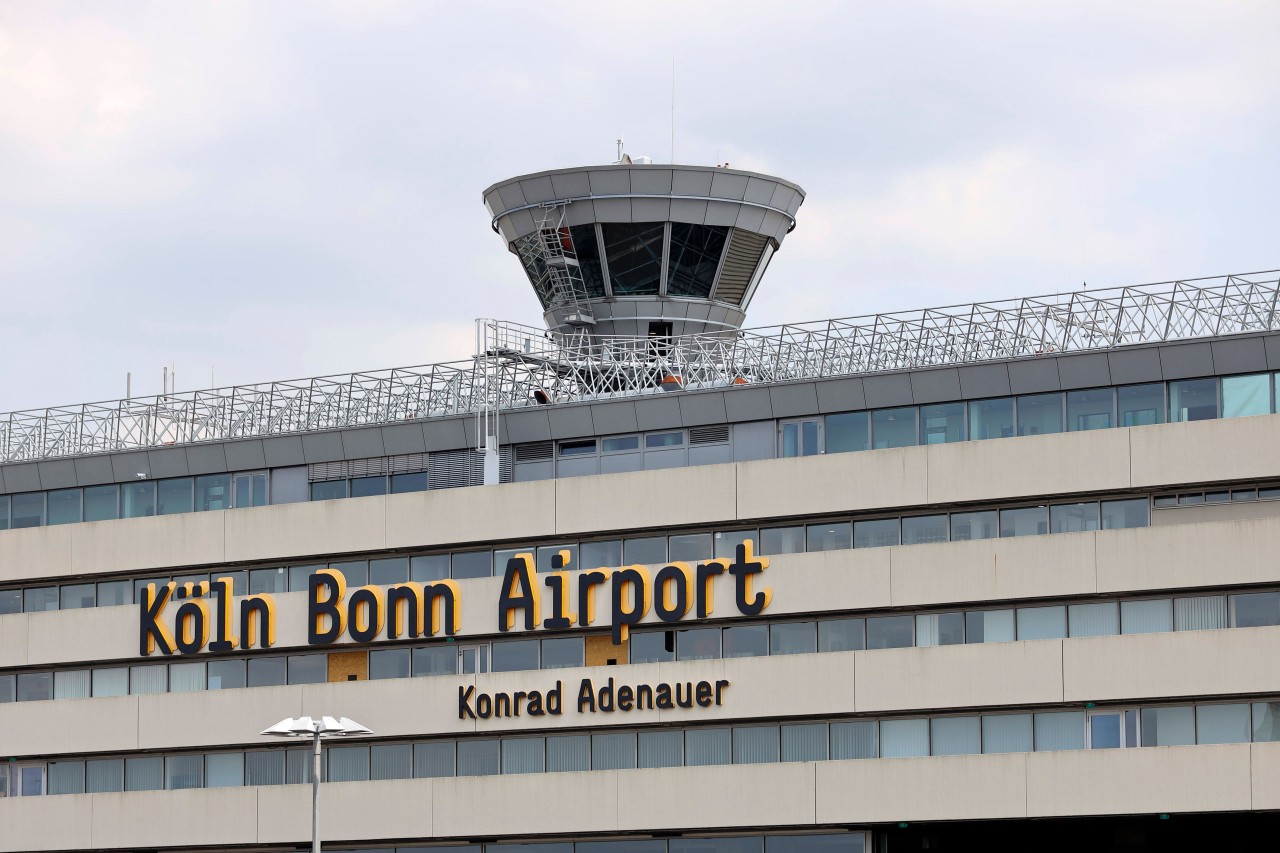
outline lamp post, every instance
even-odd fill
[[[313,742],[312,785],[312,853],[320,853],[321,849],[318,830],[318,798],[321,769],[321,739],[373,733],[369,729],[346,717],[337,718],[324,716],[319,718],[306,717],[288,718],[262,731],[262,735],[292,738],[311,738]]]

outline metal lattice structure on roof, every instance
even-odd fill
[[[362,426],[386,425],[425,418],[622,397],[854,375],[1104,349],[1129,345],[1280,329],[1280,270],[1256,273],[1096,290],[676,338],[553,337],[543,330],[485,320],[484,351],[465,361],[0,414],[0,462],[27,461]]]

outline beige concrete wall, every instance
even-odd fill
[[[260,743],[256,732],[285,716],[326,714],[352,716],[383,737],[520,732],[870,713],[922,712],[1099,702],[1258,695],[1276,691],[1267,653],[1280,642],[1280,627],[748,658],[353,682],[108,698],[0,704],[0,755],[32,756]],[[729,680],[721,707],[579,713],[576,704],[581,679],[590,678],[597,690],[611,677],[620,685]],[[558,680],[563,684],[564,714],[556,716],[459,720],[458,688],[469,684],[484,693],[553,689]]]
[[[921,507],[954,502],[985,501],[1280,476],[1280,446],[1274,441],[1279,415],[918,447],[619,474],[453,490],[59,526],[0,532],[0,581],[218,565],[225,562],[283,560],[401,548],[461,546],[680,525],[711,524],[785,516]]]
[[[1275,807],[1278,744],[1234,745],[896,759],[568,773],[534,777],[504,776],[329,784],[321,786],[321,837],[332,842],[470,838],[512,838],[600,833],[730,830],[953,820],[1176,812],[1223,812]],[[297,845],[309,840],[309,785],[0,799],[0,852],[250,844]]]

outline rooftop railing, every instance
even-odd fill
[[[1094,290],[674,338],[554,336],[544,330],[484,319],[481,352],[463,361],[15,412],[0,415],[0,462],[27,461],[360,426],[383,425],[426,418],[686,390],[733,387],[1086,351],[1147,343],[1279,329],[1280,270],[1237,275]]]

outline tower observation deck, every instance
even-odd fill
[[[799,186],[776,177],[724,168],[668,165],[624,164],[545,171],[513,178],[492,185],[482,193],[494,227],[520,261],[541,304],[548,329],[559,335],[603,337],[666,337],[731,332],[741,328],[749,304],[772,257],[795,226],[795,214],[806,196]]]

